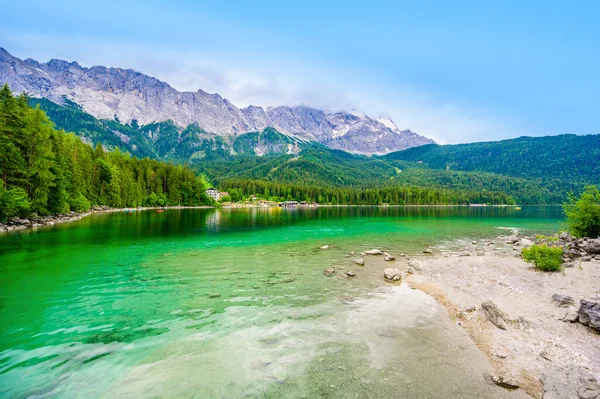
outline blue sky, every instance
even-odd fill
[[[99,64],[132,68],[160,78],[180,90],[217,92],[238,105],[307,105],[330,109],[355,109],[371,115],[391,117],[400,128],[408,128],[444,143],[469,142],[532,135],[600,133],[600,1],[563,2],[543,1],[516,2],[406,2],[376,1],[362,2],[304,1],[300,2],[116,1],[91,2],[30,0],[3,4],[0,45],[16,56],[46,61],[52,58],[75,60],[86,66]]]

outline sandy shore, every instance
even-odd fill
[[[519,247],[499,240],[463,243],[460,252],[445,248],[432,248],[433,254],[416,257],[421,270],[406,275],[406,281],[413,287],[429,294],[446,307],[454,320],[467,331],[475,343],[490,359],[498,376],[523,390],[534,397],[555,398],[565,397],[580,398],[600,398],[600,387],[593,382],[593,378],[600,382],[600,335],[582,324],[562,321],[569,309],[555,305],[552,301],[552,294],[569,295],[575,299],[575,307],[579,308],[579,299],[600,301],[600,261],[576,262],[575,267],[567,268],[560,272],[548,273],[538,271],[521,259]],[[495,327],[487,318],[480,305],[486,300],[492,300],[507,317],[507,330]],[[403,260],[399,260],[394,267],[401,267]],[[586,375],[591,375],[591,381],[586,380]]]

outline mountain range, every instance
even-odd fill
[[[74,103],[82,110],[100,120],[114,120],[126,125],[143,126],[169,121],[175,125],[180,133],[194,124],[205,135],[188,141],[190,145],[199,145],[203,138],[218,136],[230,145],[238,136],[251,132],[261,132],[268,128],[272,128],[283,134],[299,141],[320,143],[330,148],[363,154],[383,154],[435,142],[408,130],[400,130],[392,120],[387,118],[373,118],[357,112],[332,112],[306,106],[280,106],[264,108],[259,106],[250,106],[240,109],[218,94],[211,94],[201,90],[194,92],[181,92],[162,81],[131,69],[111,68],[103,66],[83,67],[76,62],[53,59],[43,64],[30,58],[23,60],[13,56],[0,47],[0,83],[6,82],[14,93],[26,92],[30,97],[47,99],[59,105]]]

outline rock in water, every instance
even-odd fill
[[[495,303],[490,300],[482,302],[481,307],[485,314],[488,319],[497,327],[501,329],[506,330],[507,328],[505,320],[505,314],[499,310]]]
[[[401,280],[401,273],[399,269],[395,268],[385,268],[384,271],[384,275],[385,279],[393,281],[397,281]]]
[[[383,252],[377,249],[373,249],[371,250],[365,251],[365,254],[370,255],[382,255],[383,253]]]
[[[395,257],[388,254],[388,256],[387,254],[384,258],[385,261],[391,261],[395,260]]]
[[[327,269],[323,271],[323,274],[328,277],[334,276],[335,270],[334,268],[327,268]]]
[[[563,295],[559,294],[555,294],[553,295],[552,296],[552,301],[556,306],[561,307],[569,307],[570,305],[574,305],[575,303],[574,299],[570,296]]]
[[[579,316],[579,322],[595,330],[596,331],[600,332],[600,303],[598,302],[589,301],[582,299],[580,302],[580,308],[578,312]]]
[[[419,262],[413,259],[409,259],[408,261],[408,265],[417,271],[421,271],[420,265]]]
[[[433,254],[433,251],[429,249],[426,249],[422,251],[424,254]]]
[[[541,380],[543,384],[544,393],[543,396],[544,399],[563,399],[567,398],[580,399],[584,398],[589,399],[600,398],[600,384],[593,375],[593,374],[580,366],[573,365],[569,365],[560,369],[556,369],[542,374]]]
[[[349,277],[354,277],[357,275],[353,272],[351,271],[347,271],[349,272],[346,272],[346,275]]]
[[[331,247],[328,245],[324,245],[320,247],[320,249],[325,250],[325,249],[329,249]]]
[[[355,259],[354,261],[357,265],[364,266],[364,259],[362,258],[358,258],[360,259]]]

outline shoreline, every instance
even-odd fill
[[[587,397],[592,398],[600,397],[600,334],[587,326],[564,318],[579,307],[580,298],[600,302],[600,255],[588,261],[578,261],[560,272],[548,273],[539,271],[521,259],[521,247],[518,242],[509,243],[506,236],[491,240],[459,244],[455,251],[432,246],[433,254],[411,257],[407,263],[401,260],[390,267],[405,265],[403,280],[412,288],[426,293],[447,309],[449,315],[469,336],[490,361],[496,374],[485,376],[490,382],[508,389],[520,389],[535,398]],[[497,328],[488,318],[481,304],[492,300],[506,320],[505,329]],[[575,300],[571,307],[559,307],[553,301],[553,294],[570,296]]]
[[[219,206],[221,207],[207,205],[193,206],[169,206],[112,208],[104,206],[96,206],[86,212],[71,212],[70,214],[52,215],[28,219],[26,218],[22,219],[16,218],[11,221],[4,223],[0,223],[0,234],[21,231],[25,231],[42,227],[74,222],[95,214],[118,212],[124,212],[128,210],[141,211],[159,209],[240,209],[248,208],[269,209],[273,208],[278,209],[298,210],[325,208],[369,207],[388,208],[453,208],[457,207],[481,209],[492,208],[506,208],[544,206],[562,206],[560,205],[502,205],[474,206],[463,204],[438,204],[406,205],[372,205],[320,204],[317,206],[297,206],[293,207],[267,206],[249,203],[245,204],[236,203]]]
[[[216,208],[212,206],[201,205],[203,206],[190,206],[140,207],[134,208],[130,207],[124,208],[114,208],[103,206],[98,206],[92,207],[88,212],[71,212],[70,214],[56,215],[52,215],[29,219],[13,219],[15,222],[0,223],[0,234],[5,234],[13,232],[25,231],[62,224],[72,223],[95,214],[122,212],[126,212],[127,210],[140,211],[163,209],[205,209]]]

